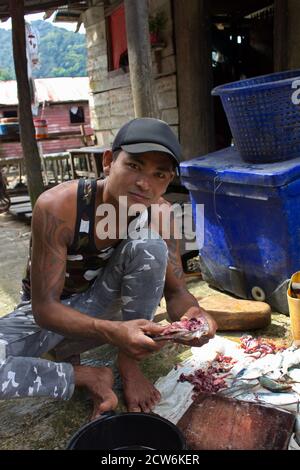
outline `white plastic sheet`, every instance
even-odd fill
[[[296,365],[299,357],[300,350],[289,350],[273,355],[273,361],[269,361],[264,358],[256,360],[250,357],[240,348],[238,344],[220,336],[216,336],[201,348],[191,348],[193,356],[174,368],[164,377],[159,378],[155,385],[160,392],[162,397],[160,402],[152,411],[176,424],[192,403],[193,389],[193,385],[188,382],[178,382],[179,378],[182,373],[187,374],[193,373],[198,369],[206,369],[219,353],[234,358],[237,362],[232,370],[233,377],[226,379],[229,388],[234,376],[244,369],[253,371],[255,366],[258,371],[260,362],[264,368],[264,363],[283,364],[286,368],[288,356],[290,362]],[[292,437],[289,448],[293,450],[300,450],[300,416],[299,412],[300,392],[300,382],[293,387],[293,397],[299,398],[298,407],[297,403],[287,404],[287,394],[281,394],[269,392],[259,385],[255,389],[254,393],[248,392],[235,398],[258,403],[256,397],[255,393],[259,392],[266,392],[266,404],[261,401],[259,403],[269,406],[272,401],[276,402],[276,408],[287,410],[294,413],[296,417],[295,433]]]

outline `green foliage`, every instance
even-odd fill
[[[13,60],[12,59],[12,51],[11,32],[0,28],[0,45],[1,43],[0,52],[0,79],[5,80],[14,79],[15,77]]]
[[[87,53],[86,48],[85,35],[78,33],[71,32],[53,25],[44,21],[39,20],[31,23],[39,34],[39,58],[40,62],[39,67],[33,71],[34,78],[58,77],[66,76],[70,77],[83,76],[87,76],[86,65]],[[11,38],[11,32],[0,28],[0,42],[1,46],[0,55],[0,80],[15,79]]]
[[[11,80],[13,76],[9,70],[7,69],[0,69],[0,80]]]

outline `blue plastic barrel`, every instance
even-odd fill
[[[268,301],[275,309],[284,313],[288,313],[286,297],[287,281],[293,273],[300,270],[300,158],[282,162],[263,164],[251,164],[244,162],[237,150],[229,148],[181,163],[181,180],[190,193],[196,225],[197,239],[203,241],[202,227],[203,221],[197,219],[196,204],[204,204],[204,242],[199,244],[201,270],[204,278],[209,284],[244,298]]]

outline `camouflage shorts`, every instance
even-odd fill
[[[86,292],[74,295],[61,302],[83,313],[94,317],[111,320],[120,319],[125,321],[140,318],[152,319],[163,293],[168,251],[165,243],[156,233],[144,228],[137,240],[127,239],[122,241],[115,249],[107,264],[99,273],[94,283]],[[38,357],[53,348],[63,339],[61,335],[41,328],[35,323],[30,302],[23,302],[12,313],[0,318],[0,398],[7,398],[19,396],[49,396],[67,399],[73,394],[74,386],[73,367],[66,363],[55,363]]]

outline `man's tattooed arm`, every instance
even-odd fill
[[[37,205],[34,212],[33,225],[33,241],[31,271],[32,295],[33,304],[37,301],[42,301],[46,299],[59,300],[64,285],[67,247],[72,239],[72,232],[65,222],[48,211],[41,208]]]
[[[94,318],[84,314],[70,306],[60,302],[61,293],[64,286],[66,270],[67,247],[71,245],[73,237],[75,213],[71,198],[64,199],[58,189],[58,195],[53,192],[47,195],[47,192],[39,198],[34,209],[32,227],[32,241],[33,241],[31,274],[32,288],[32,309],[35,320],[40,327],[50,330],[70,338],[94,338],[100,341],[113,342],[119,335],[120,326],[115,326],[116,322],[112,322]]]
[[[164,293],[167,305],[167,309],[170,320],[175,321],[179,319],[192,307],[199,309],[198,303],[196,299],[188,290],[185,281],[180,252],[178,227],[176,225],[176,221],[174,217],[174,214],[171,210],[170,215],[170,232],[169,236],[164,238],[168,248],[168,260]]]
[[[182,265],[179,249],[179,241],[175,239],[174,234],[171,234],[169,239],[165,240],[167,244],[168,250],[168,263],[167,270],[170,275],[174,275],[177,279],[183,279],[184,275]]]

